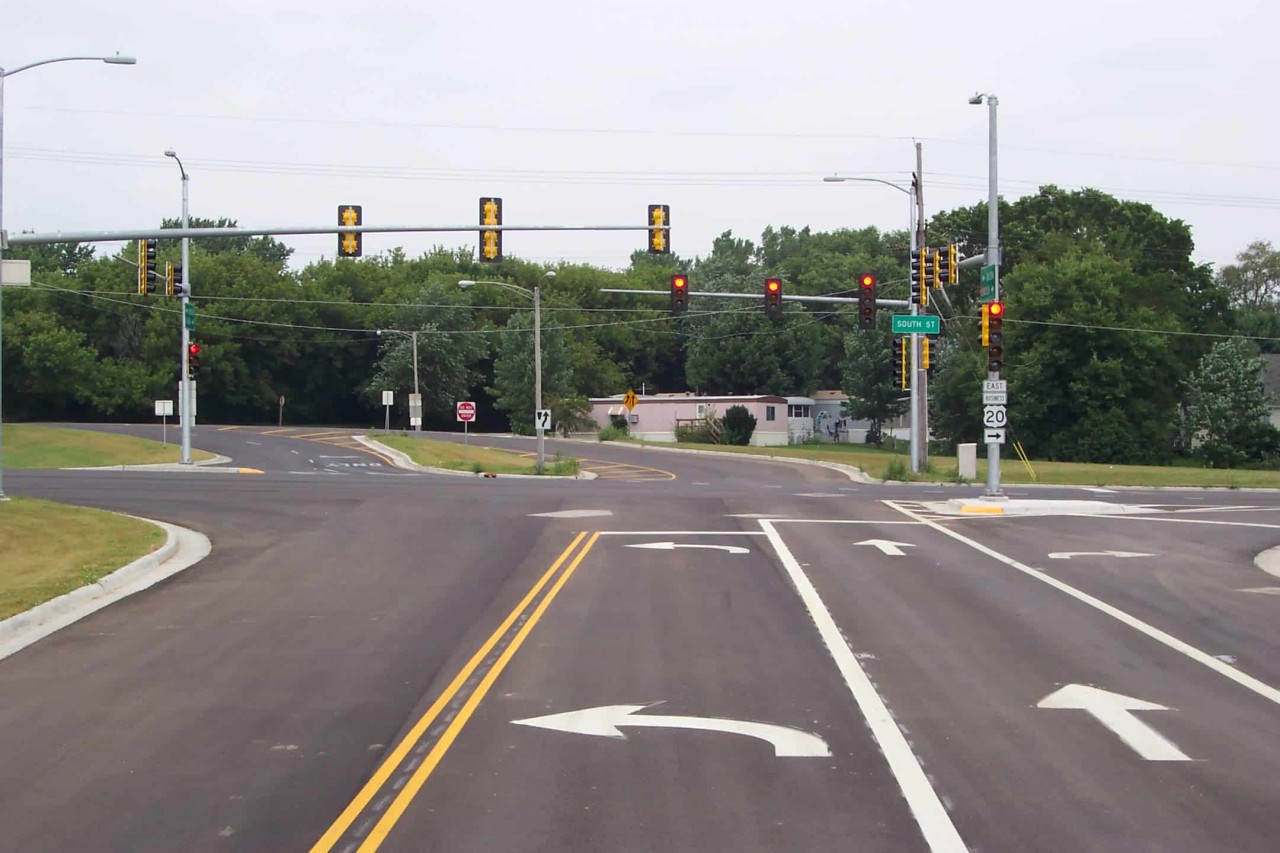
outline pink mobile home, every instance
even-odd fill
[[[629,413],[623,402],[623,395],[605,398],[592,398],[592,417],[599,427],[609,426],[611,416],[627,416],[631,436],[648,441],[674,442],[677,426],[691,425],[707,418],[722,418],[730,406],[741,405],[756,417],[756,426],[750,444],[760,446],[785,445],[798,439],[791,434],[797,430],[789,421],[789,404],[799,399],[767,395],[743,396],[698,396],[688,394],[671,394],[637,395],[635,407]]]

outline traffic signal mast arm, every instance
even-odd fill
[[[784,300],[790,302],[806,302],[824,304],[859,304],[859,299],[854,297],[810,296],[787,294]],[[688,297],[700,297],[730,299],[743,299],[760,300],[760,293],[735,293],[690,291]],[[610,289],[606,288],[599,291],[603,293],[664,296],[670,295],[668,290]],[[881,307],[907,307],[910,303],[906,300],[877,298],[877,304]]]

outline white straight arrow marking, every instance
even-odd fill
[[[876,547],[884,554],[894,556],[904,556],[905,552],[901,550],[901,547],[916,547],[910,543],[903,543],[886,540],[876,539],[871,539],[855,543],[855,545],[870,545]]]
[[[1113,732],[1144,759],[1156,761],[1187,761],[1191,759],[1174,744],[1131,713],[1137,710],[1170,710],[1164,706],[1081,684],[1069,684],[1041,700],[1036,707],[1084,710]]]
[[[609,705],[514,721],[512,723],[572,733],[625,739],[625,735],[619,730],[619,726],[677,728],[738,734],[767,741],[773,746],[777,757],[830,757],[830,750],[823,739],[811,733],[778,725],[708,717],[641,715],[636,714],[650,705]]]
[[[657,542],[628,545],[624,547],[655,550],[675,550],[676,548],[721,550],[731,554],[748,554],[750,550],[744,547],[702,544],[689,544],[669,542]]]
[[[1107,556],[1119,558],[1146,557],[1151,557],[1157,555],[1147,553],[1109,550],[1110,551],[1088,552],[1056,552],[1048,554],[1048,558],[1053,559],[1068,559],[1079,556]]]

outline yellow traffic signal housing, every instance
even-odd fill
[[[942,257],[943,267],[941,273],[941,278],[944,284],[954,284],[958,282],[958,256],[956,244],[950,243],[946,248]]]
[[[922,350],[921,363],[921,367],[927,370],[931,367],[930,354],[930,339],[926,336],[921,339]]]
[[[932,261],[930,270],[931,274],[930,283],[932,287],[936,289],[941,287],[943,282],[942,265],[942,254],[940,250],[934,250],[931,259]]]
[[[146,295],[147,291],[148,279],[147,265],[148,241],[143,238],[138,241],[137,264],[137,293],[140,295]]]
[[[670,222],[669,205],[648,205],[648,252],[652,254],[670,254],[669,230]]]
[[[480,258],[481,262],[494,263],[502,260],[502,231],[491,228],[487,229],[482,227],[480,231]],[[502,226],[502,199],[494,197],[482,197],[479,201],[479,222],[481,226]]]
[[[338,234],[338,257],[362,257],[362,234],[357,232],[347,232]],[[362,226],[362,205],[343,205],[338,208],[338,224],[342,226]]]

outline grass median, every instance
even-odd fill
[[[413,462],[422,466],[477,473],[512,474],[537,475],[535,454],[473,445],[466,446],[452,442],[417,438],[406,435],[380,435],[372,436],[378,441],[408,455]],[[556,476],[572,476],[579,472],[579,459],[558,455],[546,461],[543,474]]]
[[[53,427],[31,424],[4,424],[3,463],[6,469],[37,469],[178,463],[181,457],[180,445],[133,436],[82,429]],[[209,452],[192,449],[192,459],[198,461],[214,458]]]
[[[110,512],[22,497],[15,497],[0,503],[0,619],[6,618],[98,580],[162,546],[166,540],[166,532],[151,523]]]

